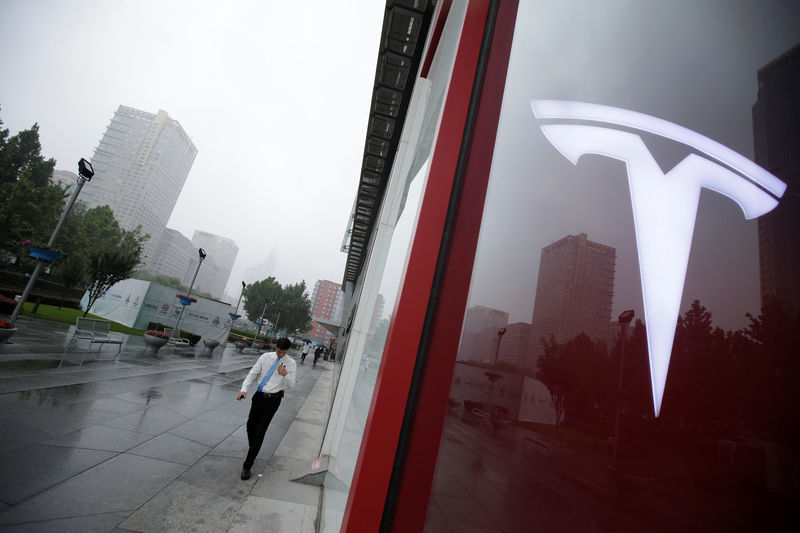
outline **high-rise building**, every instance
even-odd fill
[[[758,70],[758,95],[752,111],[756,162],[788,184],[788,188],[775,209],[758,218],[759,254],[761,294],[762,304],[767,297],[776,297],[788,304],[800,303],[800,224],[800,152],[798,148],[798,133],[800,126],[800,44]]]
[[[181,283],[188,286],[196,269],[199,257],[190,240],[175,229],[165,228],[151,261],[149,271],[154,274],[160,274],[178,279]]]
[[[318,319],[336,323],[341,320],[343,305],[343,293],[341,289],[341,284],[326,280],[317,280],[311,296],[311,313],[313,319]],[[326,344],[334,335],[331,333],[315,320],[312,323],[312,328],[308,335],[309,338],[317,342]]]
[[[206,268],[205,262],[210,260],[216,269],[204,290],[216,298],[222,298],[226,287],[239,249],[235,242],[231,239],[210,233],[196,230],[192,238],[192,243],[195,248],[203,248],[207,255],[203,268]],[[211,267],[207,270],[211,271]]]
[[[458,360],[492,363],[496,354],[498,331],[507,325],[509,316],[507,312],[480,305],[476,305],[466,309],[458,356]]]
[[[566,342],[583,332],[595,341],[609,342],[611,333],[611,314],[614,284],[615,260],[615,249],[589,240],[584,232],[578,235],[570,235],[542,249],[531,327],[530,347],[531,359],[527,366],[535,366],[536,360],[542,352],[541,338],[549,339],[552,334],[558,342]]]
[[[51,179],[52,182],[57,183],[67,188],[67,193],[71,195],[77,183],[78,177],[76,173],[70,171],[64,170],[54,170]]]
[[[84,187],[79,198],[90,207],[109,205],[122,229],[132,230],[141,224],[142,232],[151,236],[144,246],[144,265],[148,270],[165,228],[197,153],[197,149],[179,123],[162,110],[154,114],[121,105],[116,111],[91,160],[95,173],[90,187]]]

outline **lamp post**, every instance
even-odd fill
[[[198,265],[195,272],[191,282],[188,290],[187,297],[191,296],[191,292],[198,273],[203,261],[206,257],[206,252],[201,248],[198,249],[199,260]],[[182,319],[186,305],[185,303],[182,303],[182,308],[177,321],[175,329],[179,331],[179,325]]]
[[[489,392],[487,404],[487,413],[491,414],[491,405],[493,393],[493,385],[496,380],[500,378],[500,374],[497,374],[496,369],[499,351],[500,343],[504,334],[506,333],[506,328],[500,328],[497,333],[498,337],[496,347],[491,373],[487,373],[487,377],[489,378],[490,382]]]
[[[633,318],[635,314],[633,310],[627,310],[619,315],[618,320],[620,327],[620,358],[618,378],[618,383],[616,399],[614,436],[613,441],[611,466],[615,467],[617,458],[620,416],[620,406],[622,399],[623,375],[626,337],[626,330]]]
[[[260,332],[263,325],[263,320],[264,316],[267,306],[268,301],[265,301],[265,304],[259,319],[258,325],[258,329],[254,335],[251,345],[254,346],[257,337]]]
[[[246,288],[246,284],[243,280],[241,283],[242,287],[242,292],[241,290],[240,295],[234,314],[238,314],[238,310],[243,296],[243,292]]]
[[[238,317],[239,317],[238,312],[239,307],[243,296],[243,292],[246,287],[246,283],[242,280],[242,288],[238,302],[234,312],[231,316],[231,324],[228,330],[228,334],[226,338],[226,346],[229,339],[231,329],[232,329],[233,325]]]
[[[57,237],[65,222],[66,218],[86,181],[91,181],[94,174],[93,168],[90,162],[82,157],[78,163],[79,175],[75,189],[72,195],[66,205],[60,219],[47,244],[48,249],[54,245]],[[33,272],[30,277],[21,297],[10,317],[10,322],[15,322],[37,279],[45,263],[42,259],[37,259],[37,263]]]

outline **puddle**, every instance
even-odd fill
[[[23,359],[19,360],[0,361],[0,370],[34,370],[54,368],[58,367],[61,362],[60,360],[42,359],[28,360]],[[69,364],[66,360],[64,364]]]

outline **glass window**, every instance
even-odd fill
[[[796,528],[800,506],[800,432],[798,308],[800,301],[800,203],[798,199],[800,108],[800,3],[772,1],[521,1],[492,168],[425,531],[769,531]]]

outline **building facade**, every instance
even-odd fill
[[[189,136],[177,121],[169,117],[166,111],[160,110],[155,114],[120,105],[114,114],[91,160],[95,173],[90,186],[82,190],[81,199],[90,208],[105,205],[109,205],[122,229],[132,230],[141,225],[142,234],[149,234],[150,238],[143,247],[144,266],[149,269],[164,230],[197,154],[197,150]]]
[[[615,252],[614,248],[590,241],[585,233],[567,236],[542,249],[531,326],[530,350],[534,361],[542,352],[541,338],[548,340],[553,336],[557,342],[563,343],[583,332],[596,341],[608,342],[610,338],[611,311],[614,287]]]
[[[797,133],[800,129],[800,73],[800,44],[774,60],[758,71],[758,98],[753,107],[753,128],[756,162],[788,184],[788,189],[777,208],[758,219],[760,275],[762,304],[767,298],[779,298],[786,304],[800,301],[800,230],[800,156]]]
[[[184,285],[188,286],[196,269],[199,258],[196,250],[189,239],[175,229],[165,228],[162,234],[149,266],[149,272],[163,275],[178,279]]]
[[[320,452],[325,471],[318,526],[321,532],[496,531],[779,531],[796,529],[800,495],[797,383],[795,316],[759,312],[755,220],[797,193],[780,178],[749,160],[753,127],[747,114],[756,97],[755,71],[800,41],[800,5],[788,2],[773,5],[733,0],[722,11],[692,1],[607,3],[595,10],[580,1],[532,2],[473,0],[437,2],[399,1],[387,1],[357,196],[344,248],[348,255],[342,284],[347,300],[337,351],[341,367]],[[562,343],[583,332],[593,340],[607,336],[615,315],[626,334],[617,345],[573,341],[546,359],[537,375],[502,358],[506,341],[524,336],[526,323],[491,321],[484,328],[469,310],[483,301],[507,316],[532,316],[530,337],[552,335]],[[371,352],[365,342],[378,293],[392,270],[386,260],[395,248],[405,259],[382,352]],[[487,344],[479,361],[468,361],[460,348],[483,327]],[[751,327],[716,326],[719,309],[738,314]],[[796,147],[797,131],[764,121],[765,135],[783,136]],[[778,297],[795,306],[798,298],[779,286]],[[487,362],[493,341],[499,363]],[[427,160],[426,171],[418,176],[416,162]],[[602,246],[581,234],[589,229]]]
[[[216,298],[222,298],[228,282],[239,249],[233,240],[207,232],[195,230],[191,243],[196,248],[203,248],[207,255],[205,262],[210,260],[213,264],[214,272],[203,289]]]
[[[311,297],[312,328],[306,336],[310,339],[318,343],[327,345],[333,337],[332,333],[318,322],[318,320],[330,323],[338,323],[341,318],[343,302],[341,284],[336,283],[328,280],[318,280],[315,284]]]

